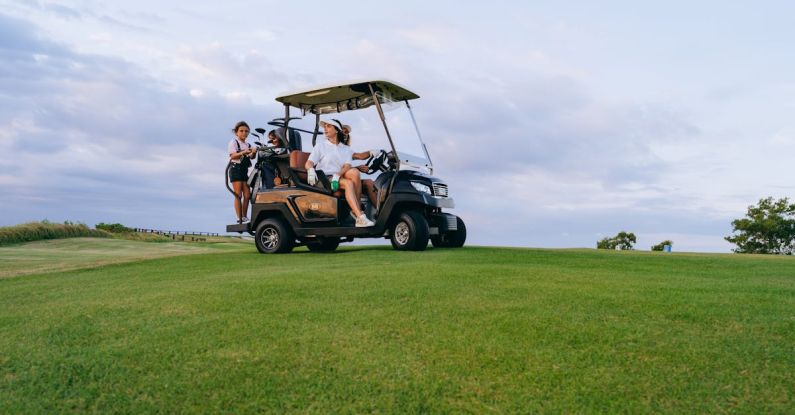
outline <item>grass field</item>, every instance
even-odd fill
[[[129,412],[191,413],[195,412],[492,413],[514,412],[687,413],[794,413],[795,405],[795,258],[750,256],[489,248],[396,252],[387,247],[346,247],[333,254],[313,254],[299,250],[289,255],[259,255],[251,244],[217,246],[194,244],[207,252],[0,279],[0,413]],[[20,271],[7,270],[6,251],[0,250],[0,270],[10,275]],[[166,245],[125,241],[158,248]]]
[[[0,247],[0,278],[28,274],[96,267],[96,266],[170,256],[214,252],[220,249],[231,249],[238,244],[232,239],[227,238],[228,242],[215,244],[175,243],[164,242],[158,243],[145,243],[120,239],[74,238],[39,241]]]

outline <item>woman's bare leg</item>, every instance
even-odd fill
[[[354,183],[349,179],[341,178],[339,182],[341,187],[345,192],[345,196],[346,200],[355,216],[358,218],[362,213],[359,207],[359,200],[356,195]]]
[[[343,176],[349,180],[354,183],[357,200],[361,198],[362,191],[362,187],[360,173],[357,169],[349,169]]]

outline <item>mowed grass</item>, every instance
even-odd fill
[[[750,256],[489,248],[474,247],[416,253],[396,252],[387,247],[346,247],[333,254],[312,254],[301,250],[289,255],[259,255],[251,244],[223,252],[174,257],[0,280],[0,413],[129,412],[192,413],[196,412],[425,413],[583,412],[588,413],[795,413],[795,258]]]
[[[38,241],[29,243],[0,246],[0,278],[47,272],[70,270],[161,257],[212,252],[222,249],[230,249],[242,243],[230,238],[224,243],[184,243],[168,242],[154,243],[120,239],[72,238]],[[251,246],[251,242],[245,245]]]

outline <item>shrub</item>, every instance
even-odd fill
[[[55,239],[75,237],[109,237],[110,233],[100,230],[92,229],[82,223],[75,224],[68,221],[63,224],[53,223],[45,219],[41,222],[33,222],[12,226],[0,227],[0,245],[50,239]]]
[[[134,229],[125,226],[119,223],[108,224],[104,223],[99,223],[94,226],[98,229],[113,233],[129,233],[134,231]]]

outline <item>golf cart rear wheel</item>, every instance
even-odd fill
[[[429,228],[427,220],[420,212],[411,210],[400,214],[398,218],[392,225],[390,231],[390,238],[393,248],[397,250],[406,250],[421,251],[426,249],[429,238]]]
[[[258,251],[262,253],[288,253],[293,249],[295,242],[292,232],[280,219],[274,218],[270,218],[261,222],[257,227],[255,235],[255,241]]]
[[[325,238],[321,237],[316,240],[306,242],[307,249],[312,252],[330,252],[335,251],[338,247],[340,243],[339,238]]]
[[[457,217],[457,230],[448,232],[430,237],[433,246],[437,248],[458,248],[464,245],[466,238],[466,227],[463,221],[460,217]]]

